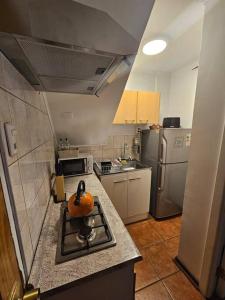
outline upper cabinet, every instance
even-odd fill
[[[159,124],[160,100],[160,94],[157,92],[130,91],[128,91],[127,89],[123,94],[121,99],[114,119],[113,124],[144,124],[148,123],[153,124]]]
[[[113,123],[116,124],[134,124],[136,123],[137,115],[137,102],[138,92],[136,91],[124,91],[117,110]]]
[[[145,123],[158,124],[159,122],[160,102],[160,94],[157,92],[144,92],[140,91],[138,92],[137,105],[137,122],[138,124]]]

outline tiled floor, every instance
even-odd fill
[[[201,300],[205,299],[201,295],[177,267],[173,260],[177,254],[179,243],[179,239],[181,223],[181,217],[176,217],[171,219],[163,221],[156,221],[152,219],[128,225],[127,228],[140,251],[143,257],[142,261],[136,264],[135,268],[136,276],[136,300]]]

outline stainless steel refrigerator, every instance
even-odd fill
[[[160,219],[176,215],[182,212],[186,176],[191,138],[191,129],[175,128],[161,128],[163,129],[145,130],[141,130],[141,161],[146,164],[152,167],[152,178],[150,206],[150,212],[155,218]]]

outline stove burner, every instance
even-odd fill
[[[59,236],[56,255],[56,264],[60,263],[98,251],[116,245],[115,239],[111,232],[100,203],[98,197],[94,197],[94,208],[92,212],[87,216],[82,218],[73,218],[69,215],[68,210],[67,203],[63,203],[61,207],[60,221]]]
[[[88,240],[89,242],[94,240],[96,236],[96,231],[90,226],[84,225],[86,226],[82,226],[78,233],[77,232],[76,237],[78,241],[78,242],[83,243],[87,241]]]
[[[88,238],[90,235],[92,231],[92,228],[89,226],[85,226],[81,227],[81,228],[79,232],[79,236],[83,236],[84,238]]]

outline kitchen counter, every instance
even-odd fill
[[[39,287],[42,293],[73,282],[102,271],[131,261],[135,262],[141,259],[141,256],[129,234],[100,182],[94,174],[90,175],[66,178],[65,181],[65,190],[68,198],[70,194],[76,191],[79,180],[85,180],[86,186],[86,190],[99,197],[103,209],[112,232],[116,239],[116,246],[106,249],[59,264],[55,263],[56,252],[59,226],[58,221],[60,217],[60,208],[61,204],[56,204],[52,201],[50,201],[40,238],[29,279],[29,283],[33,283],[34,287]]]

